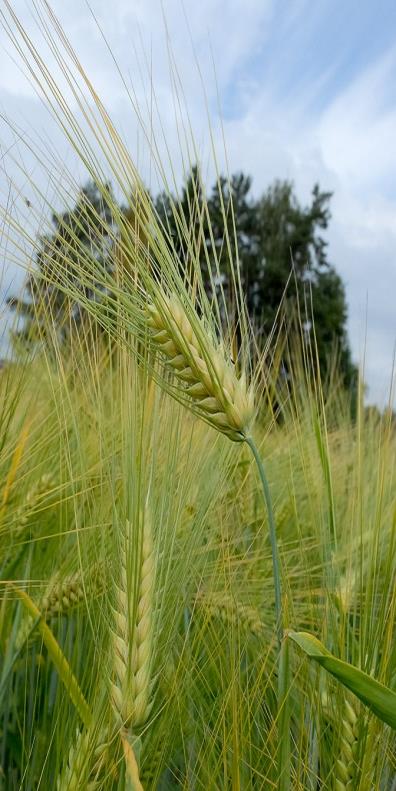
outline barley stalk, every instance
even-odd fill
[[[244,441],[253,418],[254,406],[252,389],[247,387],[246,379],[243,374],[238,380],[233,364],[227,362],[220,346],[216,347],[206,331],[204,343],[200,341],[181,302],[175,295],[168,297],[162,297],[159,305],[149,303],[147,309],[152,341],[171,367],[183,390],[190,398],[193,411],[216,429],[225,434],[233,441]]]
[[[114,658],[113,663],[114,675],[111,684],[111,698],[118,722],[124,727],[134,731],[145,723],[150,711],[151,675],[153,636],[153,604],[155,573],[155,562],[151,518],[147,506],[143,518],[141,542],[141,558],[137,586],[133,580],[129,580],[127,567],[130,556],[130,545],[131,525],[127,520],[121,540],[121,550],[119,578],[115,588],[113,639]],[[132,593],[138,589],[135,609],[128,591]]]

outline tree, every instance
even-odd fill
[[[311,203],[305,208],[300,205],[289,182],[275,182],[260,199],[257,204],[258,235],[259,239],[257,254],[245,268],[246,287],[249,313],[258,316],[260,327],[266,337],[272,329],[279,304],[284,296],[288,315],[300,311],[305,331],[313,335],[314,330],[322,378],[326,378],[332,358],[336,353],[338,360],[338,372],[344,384],[349,388],[356,380],[356,369],[352,362],[347,333],[347,308],[344,285],[339,275],[327,259],[327,244],[321,232],[327,229],[331,217],[329,205],[332,193],[320,191],[318,184],[313,187]]]
[[[162,192],[155,200],[155,208],[168,232],[171,245],[181,266],[185,266],[191,254],[199,258],[201,270],[207,293],[210,294],[213,288],[220,288],[219,278],[215,276],[218,269],[221,275],[221,286],[229,308],[232,301],[231,270],[238,260],[242,265],[242,272],[251,267],[257,257],[258,241],[257,208],[249,194],[251,187],[251,178],[241,173],[233,174],[229,180],[220,175],[218,182],[211,190],[208,196],[205,196],[201,176],[198,168],[194,167],[188,177],[178,199]],[[191,250],[191,239],[194,245]]]
[[[207,259],[213,264],[217,260],[221,273],[222,287],[229,297],[231,290],[229,260],[239,261],[241,279],[249,313],[263,346],[273,327],[280,304],[284,299],[289,316],[301,312],[305,332],[313,335],[314,328],[321,372],[325,379],[332,359],[337,354],[339,375],[346,386],[350,387],[356,380],[356,368],[352,363],[346,328],[347,310],[344,286],[340,277],[327,258],[327,244],[321,232],[327,229],[330,218],[331,193],[320,191],[318,184],[313,187],[311,203],[306,207],[301,206],[296,197],[291,183],[277,181],[256,201],[251,196],[251,179],[242,173],[235,174],[228,180],[223,177],[214,185],[207,198],[207,208],[210,224],[205,216],[199,172],[195,167],[189,177],[178,201],[174,199],[174,209],[168,196],[161,196],[156,206],[167,225],[177,253],[182,261],[188,257],[181,232],[180,217],[184,218],[185,226],[200,234],[201,245],[198,251],[208,291],[213,287],[208,275]]]
[[[112,244],[114,236],[114,220],[110,206],[114,203],[110,186],[106,186],[103,195],[94,183],[90,182],[79,191],[74,208],[59,214],[54,213],[51,218],[53,231],[39,238],[39,249],[36,255],[35,266],[26,278],[23,298],[10,297],[7,304],[23,318],[22,325],[14,333],[14,343],[28,349],[39,343],[52,343],[55,335],[57,343],[64,344],[73,332],[80,329],[88,315],[81,303],[71,299],[65,293],[64,288],[68,281],[77,286],[83,300],[97,299],[101,280],[100,273],[103,268],[108,272],[113,268]],[[76,276],[76,265],[85,258],[90,260],[90,271],[98,275],[91,278],[88,285]]]

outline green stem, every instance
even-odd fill
[[[284,622],[280,566],[275,521],[270,491],[262,460],[253,439],[249,437],[245,440],[253,454],[259,474],[262,486],[264,498],[268,516],[270,541],[272,557],[275,603],[276,630],[278,647],[277,665],[278,669],[278,689],[277,694],[279,742],[277,752],[278,784],[278,791],[289,791],[290,787],[291,760],[290,747],[290,709],[288,696],[289,680],[290,676],[289,671],[288,642],[284,637]]]
[[[278,791],[289,791],[290,787],[291,760],[290,743],[290,718],[291,714],[290,710],[289,689],[290,672],[289,663],[289,644],[286,636],[283,640],[279,656],[278,669],[278,754],[277,758],[278,770]]]
[[[263,463],[255,443],[251,436],[245,440],[252,452],[257,466],[262,486],[264,498],[268,516],[270,544],[271,546],[273,573],[275,602],[276,631],[279,651],[282,643],[284,623],[283,625],[282,599],[281,580],[279,556],[277,543],[276,528],[271,496],[268,481],[265,472]]]

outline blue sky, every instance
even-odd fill
[[[229,169],[242,169],[251,174],[256,195],[275,178],[291,178],[302,201],[307,201],[314,182],[333,192],[331,225],[328,232],[329,256],[345,281],[349,308],[349,331],[355,360],[362,361],[365,352],[365,378],[369,385],[369,400],[384,404],[389,390],[396,330],[396,5],[393,1],[319,0],[314,3],[303,0],[204,0],[200,2],[164,0],[162,6],[174,56],[187,98],[189,115],[201,153],[209,158],[209,138],[203,91],[207,94],[220,164],[226,163],[217,115],[216,80],[220,96]],[[144,52],[149,56],[160,116],[178,177],[182,173],[162,8],[155,0],[91,0],[91,6],[129,85],[133,86],[143,106],[149,80],[144,75]],[[132,109],[97,26],[84,0],[56,0],[52,4],[98,91],[143,169],[148,168]],[[39,139],[45,136],[64,164],[78,175],[79,169],[59,131],[52,125],[29,83],[9,57],[7,36],[0,32],[0,111]],[[46,175],[4,123],[0,127],[0,144],[4,153],[12,142],[17,161],[23,156],[25,170],[45,188]],[[31,0],[14,0],[11,4],[29,30],[34,32]],[[9,155],[2,160],[5,183],[21,184],[17,166]],[[18,275],[9,267],[3,278],[3,288],[18,280]]]
[[[249,67],[258,79],[270,79],[277,94],[292,101],[294,96],[306,91],[316,85],[321,88],[315,94],[310,110],[317,112],[324,108],[329,101],[372,62],[381,57],[386,50],[393,45],[396,26],[396,5],[392,2],[377,3],[358,0],[348,0],[343,2],[320,0],[316,3],[306,2],[290,3],[288,7],[294,10],[294,14],[284,12],[288,4],[280,3],[274,6],[270,27]]]

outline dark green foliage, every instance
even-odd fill
[[[108,201],[105,193],[101,194],[96,185],[91,182],[79,191],[74,208],[52,216],[53,232],[40,237],[35,269],[28,275],[25,285],[25,299],[13,297],[8,300],[8,305],[24,318],[23,325],[14,334],[14,342],[28,349],[38,342],[50,343],[54,336],[58,344],[66,342],[75,328],[83,324],[86,312],[78,302],[65,295],[64,288],[67,283],[77,286],[82,296],[87,299],[98,299],[103,270],[110,272],[113,267],[112,243],[114,223],[111,210],[114,200],[109,186],[104,187],[108,194]],[[76,265],[86,259],[92,261],[88,271],[97,273],[97,278],[77,282]],[[87,272],[88,266],[82,266]]]
[[[208,293],[215,287],[208,273],[208,261],[221,272],[221,278],[216,278],[216,286],[223,289],[228,303],[233,300],[229,261],[239,259],[241,279],[249,314],[256,328],[256,335],[262,348],[275,325],[280,304],[285,306],[284,314],[290,320],[299,317],[305,335],[313,339],[315,334],[320,368],[323,380],[328,376],[330,364],[336,357],[338,373],[344,385],[352,389],[356,382],[356,368],[352,363],[346,328],[347,310],[344,286],[340,277],[327,258],[327,244],[321,232],[327,229],[331,215],[329,207],[331,193],[320,191],[319,186],[314,185],[310,204],[305,208],[298,202],[291,183],[277,181],[257,200],[251,196],[251,179],[242,173],[234,174],[229,181],[222,176],[207,197],[207,215],[202,200],[202,188],[198,170],[194,168],[178,199],[171,200],[168,195],[160,195],[156,202],[156,207],[170,235],[174,248],[181,260],[188,261],[188,241],[192,234],[199,242],[195,251],[200,256],[202,271],[206,273]]]
[[[320,368],[324,379],[328,373],[329,365],[335,354],[338,358],[339,373],[345,385],[352,386],[356,376],[356,370],[352,364],[346,329],[347,311],[344,286],[340,277],[327,258],[327,244],[320,232],[327,229],[330,218],[329,204],[332,193],[321,192],[318,185],[314,186],[310,205],[302,208],[294,194],[292,184],[285,182],[276,182],[258,202],[259,246],[257,257],[248,271],[249,285],[248,289],[249,311],[257,313],[265,335],[269,333],[276,319],[276,311],[284,295],[288,316],[299,312],[305,332],[311,336],[315,332]],[[285,294],[286,287],[291,272],[290,281]]]

